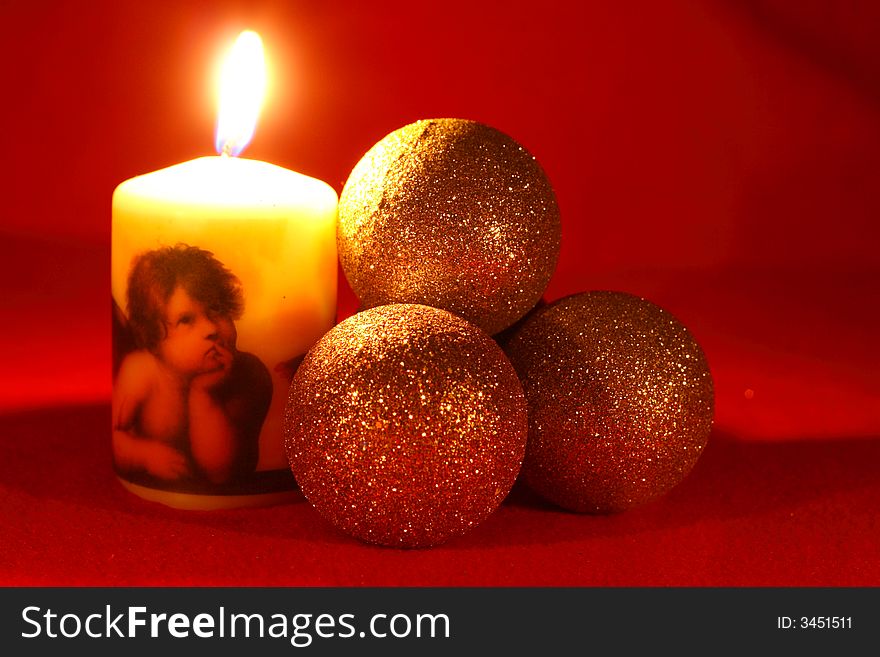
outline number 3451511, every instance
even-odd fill
[[[852,617],[816,616],[809,617],[804,615],[796,620],[791,618],[788,625],[790,628],[792,625],[801,629],[852,629]]]

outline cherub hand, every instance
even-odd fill
[[[159,478],[169,480],[185,478],[191,474],[187,459],[177,450],[163,443],[152,441],[145,441],[143,445],[142,463],[148,473]]]
[[[215,368],[195,376],[192,381],[193,387],[202,390],[210,390],[222,383],[229,375],[231,371],[234,357],[234,352],[221,342],[216,343],[208,357],[210,362],[216,366]]]

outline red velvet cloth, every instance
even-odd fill
[[[498,512],[466,536],[433,549],[403,550],[367,546],[335,531],[305,502],[268,508],[214,512],[177,511],[144,501],[124,491],[112,476],[107,431],[110,410],[106,404],[35,411],[1,418],[2,443],[3,537],[0,552],[0,575],[4,584],[83,585],[556,585],[877,585],[877,558],[880,440],[835,439],[804,442],[742,441],[717,432],[692,474],[662,500],[619,515],[590,517],[557,510],[518,486]]]
[[[870,4],[699,1],[616,6],[608,3],[405,3],[229,1],[214,3],[4,3],[0,16],[10,33],[0,44],[0,76],[11,99],[0,105],[5,138],[2,171],[0,357],[0,585],[166,585],[880,585],[880,476],[880,285],[878,176],[880,169],[880,9]],[[404,551],[366,546],[338,533],[304,503],[253,510],[184,513],[145,502],[120,488],[110,464],[109,200],[114,186],[128,177],[211,152],[213,117],[207,78],[219,50],[245,26],[262,32],[276,71],[275,91],[248,155],[325,179],[338,190],[362,153],[386,133],[420,117],[459,116],[489,122],[525,144],[545,167],[557,192],[563,217],[563,251],[547,299],[589,289],[617,289],[642,295],[678,315],[704,347],[716,382],[716,425],[708,447],[691,475],[668,495],[643,507],[609,517],[580,516],[555,509],[518,485],[502,508],[468,535],[433,549]],[[340,315],[352,313],[357,303],[340,278]]]

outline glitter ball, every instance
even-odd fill
[[[447,311],[420,305],[396,304],[365,310],[335,326],[309,351],[292,381],[284,421],[285,445],[293,474],[309,502],[340,530],[368,542],[401,547],[423,547],[437,544],[474,528],[500,505],[516,480],[524,454],[528,425],[525,397],[513,367],[493,340],[480,329]]]
[[[639,297],[617,292],[589,292],[566,297],[532,314],[506,344],[506,350],[520,377],[529,407],[529,441],[522,471],[526,483],[543,497],[565,508],[581,512],[605,513],[624,510],[659,496],[680,482],[692,468],[708,441],[714,410],[713,380],[703,351],[685,327],[670,313]]]
[[[541,166],[529,152],[506,134],[483,124],[460,119],[419,120],[388,135],[370,149],[352,171],[340,195],[337,241],[340,260],[349,284],[366,308],[391,303],[425,304],[455,312],[491,334],[504,330],[531,309],[542,295],[555,269],[560,247],[560,219],[555,194]]]

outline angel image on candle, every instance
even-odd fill
[[[228,484],[254,474],[258,460],[260,432],[270,404],[273,386],[269,370],[257,356],[237,349],[236,321],[245,311],[241,282],[211,252],[184,244],[142,252],[132,260],[127,287],[127,314],[115,308],[114,339],[115,381],[113,399],[113,453],[117,471],[127,477],[155,479],[168,486],[205,487]]]

